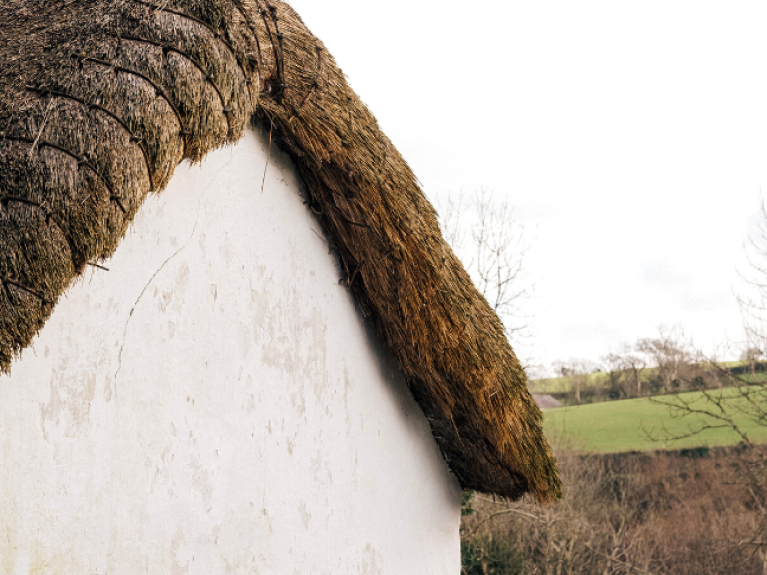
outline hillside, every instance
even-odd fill
[[[705,363],[691,363],[679,367],[679,372],[671,381],[664,384],[663,375],[658,367],[644,367],[634,372],[627,370],[599,371],[575,376],[569,375],[531,380],[529,386],[532,393],[551,396],[564,405],[575,405],[659,395],[668,393],[690,391],[696,389],[712,389],[740,385],[744,383],[759,383],[767,381],[767,361],[759,361],[753,365],[743,361],[732,361],[715,364]],[[577,401],[575,391],[578,383],[580,388],[580,402]]]

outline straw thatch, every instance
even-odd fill
[[[12,360],[43,326],[59,297],[88,264],[111,256],[147,194],[164,188],[180,160],[199,160],[213,148],[237,141],[251,121],[263,126],[273,141],[292,157],[306,185],[313,210],[331,239],[346,272],[346,282],[401,366],[411,389],[424,411],[448,463],[464,487],[516,498],[529,491],[542,502],[559,497],[560,489],[555,463],[541,430],[541,414],[527,390],[525,374],[505,338],[501,324],[441,236],[435,215],[409,168],[346,81],[330,55],[285,2],[269,0],[0,0],[0,369],[9,371]]]

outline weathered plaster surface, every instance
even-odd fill
[[[458,534],[460,491],[437,450],[424,416],[407,392],[401,373],[360,317],[320,228],[303,202],[292,166],[273,149],[262,189],[269,143],[251,131],[237,146],[212,153],[201,165],[179,167],[168,190],[148,200],[106,271],[93,268],[64,298],[34,344],[14,366],[12,376],[0,376],[0,574],[279,574],[457,574],[460,568]]]

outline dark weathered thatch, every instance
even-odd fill
[[[200,160],[209,150],[238,140],[251,121],[264,126],[276,143],[292,157],[307,186],[314,209],[339,254],[349,286],[399,362],[412,391],[431,422],[435,437],[462,486],[515,498],[530,491],[542,502],[558,497],[560,490],[555,463],[541,430],[541,415],[526,388],[526,376],[505,338],[501,324],[440,235],[435,214],[409,168],[348,84],[330,55],[285,2],[272,0],[0,0],[0,369],[9,371],[13,357],[27,345],[49,316],[58,298],[88,263],[110,257],[148,193],[162,190],[182,159]]]

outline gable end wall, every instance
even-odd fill
[[[409,393],[399,369],[356,309],[326,238],[305,204],[291,163],[260,134],[250,130],[236,146],[210,153],[200,165],[180,165],[167,190],[147,201],[105,271],[91,267],[61,301],[31,348],[13,366],[11,376],[0,376],[0,574],[55,573],[127,574],[144,573],[458,574],[460,567],[458,532],[461,492],[438,450],[425,417]]]

